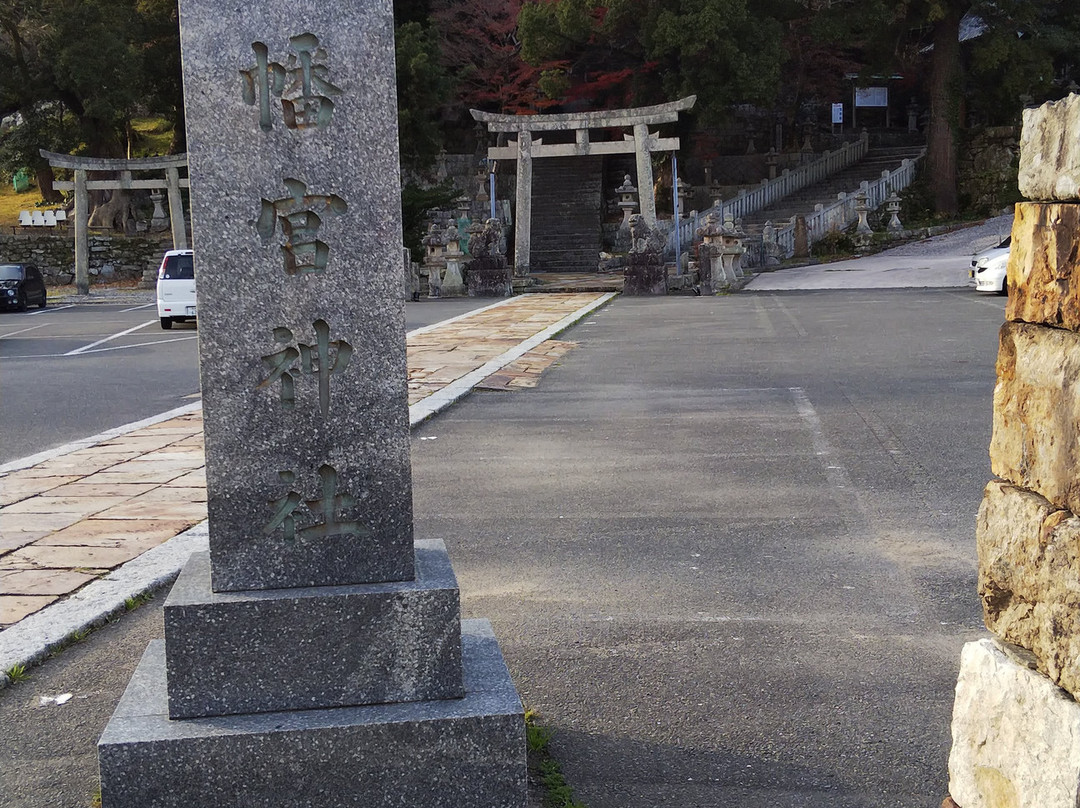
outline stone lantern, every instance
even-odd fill
[[[858,222],[853,239],[857,247],[862,248],[868,247],[871,243],[873,232],[869,225],[867,218],[870,208],[868,202],[868,198],[865,190],[861,190],[856,194],[855,210],[858,217]]]
[[[887,225],[887,231],[891,234],[897,234],[903,231],[903,226],[898,216],[901,206],[901,200],[897,194],[893,192],[886,201],[886,209],[890,216],[890,220]]]
[[[722,189],[720,183],[714,179],[710,185],[709,190],[709,194],[713,209],[720,206],[722,202]]]
[[[732,213],[727,211],[721,233],[722,244],[720,252],[724,268],[724,275],[734,280],[744,277],[741,262],[746,250],[742,243],[743,230],[740,223],[735,221]]]
[[[445,232],[446,247],[445,252],[446,269],[442,279],[441,296],[445,297],[464,296],[465,289],[462,272],[463,261],[465,254],[461,247],[462,238],[459,232],[459,223],[449,222]]]
[[[689,195],[689,186],[681,179],[677,179],[677,186],[678,216],[674,218],[683,218],[686,216],[687,206],[686,202]]]
[[[769,152],[766,155],[765,161],[768,171],[768,178],[771,180],[775,180],[777,176],[778,154],[775,148],[770,148]]]
[[[727,275],[723,259],[723,245],[724,227],[717,212],[710,212],[706,217],[705,224],[696,231],[696,235],[703,240],[699,254],[700,283],[702,294],[713,295],[727,291],[735,280],[734,275]]]
[[[623,219],[620,227],[624,227],[629,228],[630,217],[637,211],[637,188],[632,184],[630,174],[625,174],[623,183],[616,191],[618,195],[618,206],[623,214]]]
[[[422,241],[425,251],[423,266],[427,273],[429,285],[429,297],[435,298],[441,296],[442,276],[442,270],[446,264],[446,248],[445,229],[441,229],[438,224],[432,223]]]

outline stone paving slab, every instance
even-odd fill
[[[117,430],[58,453],[47,453],[0,467],[0,633],[102,577],[112,576],[133,559],[206,521],[206,499],[201,410],[193,410],[127,431]],[[523,295],[411,333],[407,341],[410,419],[414,425],[478,385],[503,391],[535,386],[543,372],[575,345],[549,338],[612,298],[610,294],[589,293],[558,295]],[[0,659],[0,671],[10,666],[12,660]],[[424,399],[439,400],[429,407]]]

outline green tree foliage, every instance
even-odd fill
[[[0,115],[19,114],[23,124],[0,140],[0,167],[10,170],[33,165],[43,182],[42,191],[48,198],[52,186],[37,150],[81,151],[98,156],[122,156],[128,151],[132,139],[131,120],[136,114],[161,113],[175,120],[177,132],[183,132],[178,32],[175,0],[1,0],[0,5]]]
[[[443,144],[438,114],[441,107],[447,102],[452,86],[450,81],[440,64],[438,40],[434,28],[429,24],[411,21],[399,25],[396,30],[396,60],[400,150],[402,163],[408,168],[421,169],[431,164]]]
[[[544,90],[566,104],[581,100],[591,105],[662,102],[682,95],[697,94],[699,120],[706,123],[722,121],[732,103],[769,104],[775,99],[786,55],[782,45],[784,30],[779,17],[762,7],[791,5],[783,2],[758,4],[752,9],[746,0],[655,0],[556,0],[523,5],[519,19],[523,59],[543,70]]]
[[[820,39],[858,51],[868,72],[898,71],[926,78],[921,87],[930,107],[927,168],[935,210],[950,216],[958,212],[957,151],[961,131],[969,118],[992,123],[1017,123],[1025,102],[1039,102],[1058,96],[1075,69],[1080,18],[1072,0],[804,0],[806,7],[817,12],[814,32]]]

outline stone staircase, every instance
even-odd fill
[[[759,233],[767,220],[777,224],[791,220],[794,216],[812,213],[816,204],[828,205],[836,202],[838,193],[851,193],[857,191],[861,182],[878,180],[884,170],[892,171],[899,167],[904,159],[915,159],[924,147],[907,147],[874,148],[859,162],[830,176],[824,181],[802,189],[779,200],[776,204],[744,217],[743,228],[749,233]]]
[[[533,179],[530,272],[537,273],[596,272],[601,245],[601,218],[603,167],[603,157],[558,157],[538,159],[533,162]]]

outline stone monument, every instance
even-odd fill
[[[512,272],[506,260],[502,246],[504,239],[501,224],[498,219],[490,218],[481,226],[478,221],[470,227],[469,252],[472,258],[468,265],[468,296],[482,296],[507,297],[512,294]]]
[[[631,246],[627,258],[627,266],[624,271],[623,294],[629,296],[666,295],[668,291],[667,284],[667,276],[662,257],[663,243],[656,231],[651,228],[641,214],[633,214],[630,219]]]
[[[951,801],[965,808],[1004,806],[1075,807],[1080,799],[1080,530],[1080,260],[1080,94],[1023,112],[1019,188],[1031,201],[1016,204],[1008,272],[1009,298],[1000,337],[990,453],[992,471],[1000,478],[988,483],[975,525],[979,567],[978,582],[986,626],[995,636],[967,644],[963,649],[954,705],[949,769]]]
[[[223,5],[212,0],[180,0],[195,243],[200,283],[200,368],[204,403],[210,552],[192,556],[165,603],[165,640],[150,644],[98,745],[103,808],[174,806],[462,806],[520,808],[525,804],[525,750],[522,708],[490,628],[484,621],[460,621],[458,587],[442,541],[414,541],[406,380],[392,14],[389,0]]]

